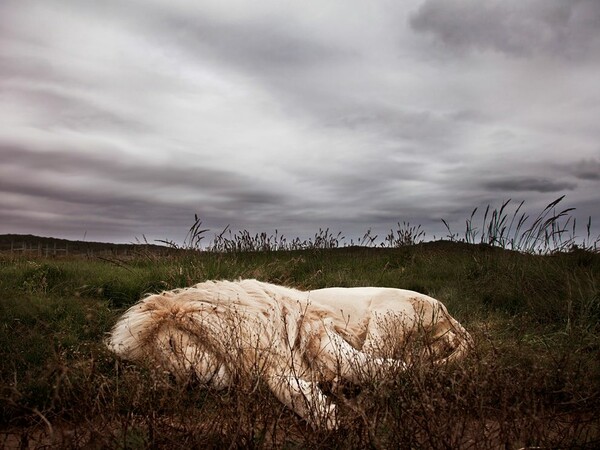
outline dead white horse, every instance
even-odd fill
[[[426,336],[426,343],[418,354],[439,363],[462,358],[472,343],[470,336],[456,320],[451,317],[442,303],[428,296],[407,290],[371,287],[355,288],[327,288],[307,292],[252,280],[233,281],[209,281],[184,289],[179,289],[145,297],[126,312],[115,325],[107,340],[108,347],[121,357],[135,361],[148,361],[170,372],[181,382],[192,377],[209,386],[223,388],[233,383],[258,377],[266,383],[278,399],[315,427],[324,426],[331,429],[337,427],[337,406],[328,399],[316,383],[337,380],[359,384],[365,380],[388,379],[412,363],[416,353],[406,351],[406,344],[415,336]]]

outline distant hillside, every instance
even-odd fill
[[[0,253],[17,253],[34,254],[41,256],[87,255],[89,256],[110,254],[124,256],[131,255],[142,252],[147,252],[158,255],[167,254],[173,250],[169,247],[153,244],[120,244],[61,239],[49,237],[43,237],[32,235],[9,234],[0,235]]]
[[[150,254],[156,256],[171,255],[176,252],[182,251],[163,245],[140,243],[122,244],[71,240],[31,235],[11,234],[0,235],[0,254],[25,254],[41,256],[133,256],[143,254]],[[428,251],[433,251],[445,253],[459,253],[477,248],[481,251],[507,252],[508,250],[484,244],[472,244],[461,242],[453,242],[445,240],[438,240],[419,243],[407,246]],[[350,246],[339,246],[328,250],[343,252],[367,251],[371,252],[388,251],[390,247]],[[260,250],[241,250],[248,252]]]

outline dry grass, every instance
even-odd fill
[[[413,363],[406,372],[396,374],[388,383],[347,386],[332,394],[341,407],[341,429],[334,431],[314,430],[281,405],[262,383],[240,383],[232,390],[212,391],[193,384],[176,384],[161,372],[116,361],[98,348],[72,362],[55,354],[51,397],[42,411],[22,404],[33,401],[18,386],[9,394],[14,402],[8,406],[13,416],[3,430],[4,446],[16,445],[82,448],[220,448],[227,446],[250,448],[512,448],[535,445],[544,448],[596,448],[600,437],[600,420],[597,414],[598,398],[598,372],[569,353],[552,351],[532,353],[529,348],[521,348],[520,358],[515,359],[514,342],[503,342],[501,347],[484,329],[476,329],[475,336],[478,344],[473,354],[461,364],[442,366]]]

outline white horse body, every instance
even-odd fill
[[[192,287],[148,296],[129,309],[115,325],[107,341],[109,348],[123,358],[136,361],[149,360],[172,373],[182,382],[193,376],[202,383],[221,389],[249,376],[262,378],[281,401],[313,425],[334,428],[337,424],[335,404],[331,403],[318,386],[317,382],[341,379],[358,384],[367,379],[392,377],[395,371],[404,369],[414,356],[406,352],[406,346],[416,334],[427,336],[427,355],[438,363],[463,358],[472,340],[461,325],[449,315],[442,303],[428,296],[407,290],[371,287],[357,288],[327,288],[307,292],[252,280],[203,282]]]

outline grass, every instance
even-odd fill
[[[225,446],[244,448],[512,448],[535,446],[546,448],[598,448],[600,438],[600,255],[588,246],[561,246],[559,251],[511,251],[509,239],[484,239],[484,244],[457,238],[453,241],[421,242],[420,227],[398,224],[408,233],[391,233],[398,246],[335,247],[338,235],[322,230],[319,244],[291,250],[247,252],[242,245],[225,251],[180,251],[160,258],[146,253],[126,260],[18,258],[0,257],[0,446],[19,448],[221,448]],[[343,427],[337,431],[314,431],[274,399],[268,388],[260,383],[222,391],[179,385],[153,367],[136,366],[116,359],[104,347],[101,340],[122,311],[146,293],[181,287],[209,279],[232,279],[253,278],[308,289],[335,286],[377,285],[412,289],[439,298],[475,338],[476,348],[462,364],[438,368],[418,363],[386,384],[347,388],[345,399],[339,399]],[[507,207],[496,212],[495,224],[501,223]],[[495,225],[485,233],[504,229]]]
[[[586,227],[587,235],[578,241],[576,220],[571,214],[576,208],[556,209],[565,197],[564,195],[551,202],[532,220],[527,212],[523,211],[524,200],[520,203],[510,215],[509,210],[511,200],[504,201],[501,206],[492,210],[490,204],[486,208],[482,219],[481,228],[477,228],[476,221],[478,208],[474,209],[466,222],[465,234],[461,241],[469,243],[482,243],[527,253],[544,253],[559,252],[577,248],[581,248],[592,251],[599,251],[600,235],[594,239],[591,233],[591,217],[589,217]],[[442,220],[447,229],[450,240],[456,240],[459,235],[452,232],[450,227],[446,221]]]

